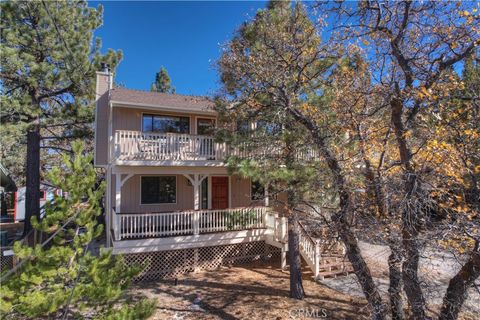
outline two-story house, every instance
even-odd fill
[[[216,142],[212,134],[217,123],[217,114],[211,101],[206,98],[153,92],[148,92],[112,87],[113,75],[106,69],[97,73],[95,132],[95,166],[105,169],[107,186],[105,206],[107,246],[112,248],[114,253],[124,253],[128,262],[150,261],[149,269],[142,277],[148,278],[213,267],[223,264],[281,255],[283,267],[286,263],[285,254],[288,249],[286,219],[279,217],[269,205],[269,199],[262,186],[246,178],[228,174],[224,160],[233,150],[224,144]],[[320,271],[320,241],[302,232],[302,254],[317,276]]]

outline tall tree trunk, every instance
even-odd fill
[[[424,214],[419,210],[409,208],[416,208],[416,201],[422,201],[418,197],[420,187],[418,184],[416,173],[411,164],[411,152],[408,146],[406,138],[406,131],[402,120],[403,110],[403,100],[396,97],[390,101],[391,111],[391,121],[393,125],[402,166],[404,170],[404,192],[405,196],[403,201],[407,201],[406,207],[402,212],[402,242],[405,254],[405,259],[402,268],[402,275],[404,287],[414,319],[425,319],[425,301],[418,276],[419,260],[419,254],[420,250],[418,237],[420,224]]]
[[[298,216],[295,214],[288,218],[288,242],[289,254],[290,276],[290,297],[295,299],[302,300],[305,298],[305,294],[302,281],[301,260],[300,250]]]
[[[442,320],[453,320],[457,319],[462,306],[467,297],[467,292],[474,282],[480,275],[480,250],[479,243],[477,240],[474,250],[466,263],[455,276],[451,279],[443,300],[443,304],[439,319]]]
[[[369,196],[374,198],[377,209],[380,216],[386,216],[388,213],[388,207],[383,186],[382,177],[378,169],[377,174],[373,170],[371,162],[367,154],[365,145],[365,141],[360,131],[360,127],[357,130],[357,136],[360,142],[361,152],[362,156],[365,166],[364,175],[367,182],[366,190]]]
[[[415,228],[415,226],[408,226],[404,225],[412,222],[408,222],[408,218],[404,218],[404,224],[402,232],[402,242],[405,253],[405,259],[402,268],[402,277],[404,284],[404,289],[410,305],[414,319],[425,319],[425,302],[418,275],[419,261],[420,256],[419,255],[420,250],[419,247],[418,233]]]
[[[402,261],[402,255],[398,244],[394,243],[391,243],[390,246],[391,253],[388,258],[389,276],[389,289],[388,289],[390,301],[392,320],[401,320],[405,319],[403,308],[402,289],[402,273],[401,269]]]
[[[395,241],[396,239],[391,238],[392,242],[389,247],[390,247],[391,253],[388,259],[389,275],[389,289],[388,289],[390,304],[392,320],[401,320],[405,319],[403,308],[402,289],[402,270],[401,266],[402,262],[402,258],[401,249]],[[375,173],[372,168],[371,162],[368,158],[365,148],[365,142],[362,137],[359,129],[358,131],[358,135],[360,139],[362,156],[365,164],[365,168],[364,175],[367,182],[367,191],[370,197],[374,199],[378,215],[382,217],[387,217],[389,214],[389,210],[384,191],[382,177],[380,172]]]
[[[300,251],[299,230],[299,224],[298,215],[296,210],[299,200],[299,193],[297,188],[298,182],[296,181],[290,181],[287,190],[287,209],[289,213],[288,220],[288,245],[289,255],[290,277],[290,297],[295,299],[302,300],[305,298],[305,294],[302,281],[302,264]],[[296,151],[291,133],[293,128],[291,128],[290,124],[286,124],[285,129],[286,134],[285,147],[284,151],[286,156],[285,161],[286,169],[295,171],[294,165]]]
[[[32,230],[31,219],[34,215],[39,221],[40,217],[40,140],[39,127],[37,125],[27,133],[27,148],[26,193],[25,214],[24,231],[23,235],[25,236]]]
[[[338,191],[340,202],[340,210],[331,217],[334,224],[335,228],[346,247],[346,254],[352,266],[366,298],[372,310],[372,318],[376,320],[386,319],[386,309],[372,276],[369,268],[362,256],[355,233],[349,221],[353,216],[350,193],[349,193],[342,170],[337,160],[330,150],[317,125],[311,121],[311,119],[295,109],[286,109],[293,118],[307,128],[312,136],[315,145],[324,159],[333,176],[333,181],[334,185]]]
[[[351,227],[347,221],[346,216],[348,215],[341,211],[341,212],[335,214],[332,218],[336,226],[336,230],[346,247],[346,254],[354,270],[354,272],[362,288],[364,294],[372,310],[372,319],[378,320],[385,319],[385,313],[386,309],[372,276],[370,270],[363,257],[360,250],[357,239]]]

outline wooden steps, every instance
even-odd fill
[[[320,264],[320,271],[318,277],[317,275],[317,280],[323,280],[326,278],[335,278],[339,276],[346,276],[354,271],[350,263],[346,260],[344,256],[341,256],[337,254],[332,254],[327,256],[322,256]]]

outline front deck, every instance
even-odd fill
[[[266,228],[268,214],[270,214],[267,207],[251,207],[249,208],[241,208],[218,210],[198,210],[157,213],[120,213],[116,214],[117,224],[114,230],[117,240],[128,239],[159,238],[225,232]]]
[[[277,247],[282,247],[286,242],[286,218],[281,218],[268,207],[249,207],[218,210],[199,210],[159,213],[126,213],[115,214],[113,249],[114,253],[132,253],[173,250],[191,248],[196,248],[249,242],[260,241],[266,241]]]
[[[204,210],[161,213],[117,214],[116,227],[114,234],[118,240],[113,240],[113,253],[118,254],[122,253],[131,254],[148,254],[177,253],[181,255],[181,260],[189,261],[188,252],[195,254],[193,261],[194,270],[200,260],[205,259],[222,260],[225,255],[234,254],[245,255],[246,245],[254,245],[260,243],[280,249],[282,269],[286,267],[288,246],[287,219],[278,215],[268,207],[249,207],[219,210]],[[340,245],[340,250],[333,248],[329,243],[329,239],[313,239],[300,223],[299,234],[300,253],[312,271],[316,280],[325,276],[349,273],[343,262],[338,262],[335,254],[344,255],[344,247]],[[198,256],[201,251],[206,257]],[[155,262],[163,266],[160,260]],[[338,267],[336,271],[331,268]],[[175,263],[169,260],[170,264]]]

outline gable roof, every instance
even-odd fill
[[[157,107],[165,107],[183,110],[188,110],[214,112],[214,102],[207,97],[183,95],[144,91],[122,88],[114,88],[110,90],[110,100],[115,104],[121,104]]]

